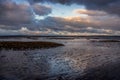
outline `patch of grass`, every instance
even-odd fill
[[[27,42],[13,41],[4,41],[2,42],[1,40],[0,45],[0,50],[3,49],[7,49],[7,50],[11,49],[16,50],[21,50],[34,49],[48,48],[49,48],[61,46],[65,46],[63,44],[51,42],[47,42],[37,41]]]

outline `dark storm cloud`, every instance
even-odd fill
[[[29,6],[25,4],[21,4],[17,5],[17,4],[11,1],[6,0],[1,2],[0,3],[0,13],[1,11],[0,16],[0,23],[6,24],[10,24],[15,23],[13,24],[22,23],[28,23],[31,19],[32,17],[31,16],[32,14],[29,9]]]
[[[110,3],[113,3],[120,0],[28,0],[31,2],[50,2],[64,4],[74,4],[72,3],[83,4],[94,5],[98,6],[97,5],[101,6],[99,5],[104,5],[102,6],[106,5]]]
[[[120,0],[22,0],[23,1],[25,1],[28,3],[21,3],[19,4],[15,2],[20,1],[21,1],[21,0],[0,0],[0,34],[8,34],[12,33],[13,35],[16,34],[37,34],[41,33],[39,34],[65,34],[70,33],[68,34],[79,33],[86,33],[105,34],[120,34],[120,19],[118,16],[114,15],[115,16],[109,14],[108,13],[115,14],[120,15]],[[34,23],[35,19],[34,20],[35,14],[39,15],[39,17],[47,15],[51,13],[52,11],[50,7],[38,4],[40,2],[46,2],[59,3],[64,5],[68,5],[73,4],[85,5],[87,9],[84,10],[87,10],[88,8],[88,11],[81,11],[79,10],[75,12],[77,13],[81,13],[89,15],[89,16],[85,18],[79,17],[48,17],[44,19],[40,20],[36,22],[37,24]],[[109,12],[107,13],[105,12]],[[19,24],[21,25],[18,25]]]
[[[120,5],[120,0],[30,0],[28,1],[37,2],[47,2],[58,3],[68,5],[76,3],[77,4],[84,5],[87,7],[85,8],[96,10],[103,10],[108,12],[114,14],[120,15],[120,7],[119,3]]]
[[[73,33],[74,35],[74,33],[79,35],[79,32],[81,35],[81,33],[96,34],[120,34],[119,29],[120,31],[120,28],[118,27],[120,19],[118,17],[118,19],[115,17],[111,18],[113,17],[107,19],[103,21],[100,21],[94,18],[95,19],[91,19],[91,17],[86,18],[76,17],[68,17],[64,18],[56,17],[49,17],[45,18],[46,19],[40,21],[39,24],[40,28],[39,26],[39,30],[43,29],[41,30],[49,29],[54,32],[57,33],[62,34],[66,34],[68,33],[72,35]]]
[[[77,17],[59,18],[61,17],[47,17],[46,19],[42,20],[39,22],[39,26],[42,28],[47,28],[52,29],[56,31],[67,31],[74,32],[78,32],[80,31],[81,33],[81,29],[89,27],[97,28],[102,29],[118,30],[120,30],[120,28],[118,26],[120,25],[119,20],[120,22],[120,19],[115,17],[110,17],[104,20],[99,20],[101,17],[102,16],[96,18],[95,16],[94,18],[92,17],[85,18]],[[92,30],[88,30],[91,31],[92,33]]]
[[[111,34],[109,35],[114,34],[119,35],[120,33],[120,28],[117,26],[120,25],[119,20],[120,22],[120,19],[115,17],[115,18],[110,17],[107,19],[103,21],[102,21],[95,19],[91,19],[91,17],[86,18],[76,17],[67,17],[63,18],[59,17],[48,17],[44,19],[39,21],[37,25],[33,24],[25,25],[19,26],[21,27],[12,26],[0,25],[1,32],[0,33],[6,33],[7,30],[9,30],[9,33],[12,34],[16,33],[17,35],[17,33],[20,34],[18,33],[25,34],[45,34],[50,35],[48,34],[57,35],[55,34],[59,35],[63,34],[64,35],[68,35],[68,34],[72,35],[77,34],[75,35],[86,34]]]
[[[48,15],[50,12],[51,14],[51,8],[46,6],[40,5],[35,4],[31,5],[28,3],[23,3],[19,4],[11,0],[0,0],[0,24],[13,25],[24,24],[28,24],[33,22],[34,20],[35,13],[36,14],[41,16]]]
[[[45,18],[45,19],[40,21],[39,24],[41,27],[44,27],[56,30],[57,31],[58,30],[70,30],[66,28],[65,26],[68,25],[73,26],[73,28],[69,29],[72,30],[74,30],[74,27],[76,28],[83,28],[87,26],[91,26],[90,25],[92,26],[92,24],[88,22],[86,21],[88,20],[78,17],[68,18],[54,17],[49,17]],[[77,31],[77,30],[76,29],[76,31]]]
[[[47,15],[51,13],[52,11],[51,7],[41,5],[37,4],[35,4],[32,6],[36,14],[41,15]]]

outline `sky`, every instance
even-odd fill
[[[0,0],[0,35],[120,35],[120,0]]]

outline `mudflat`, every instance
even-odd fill
[[[61,46],[63,46],[63,44],[52,42],[36,41],[27,42],[15,41],[4,41],[2,42],[1,40],[0,45],[0,49],[5,49],[9,50],[7,49],[20,50],[33,49],[49,48]]]

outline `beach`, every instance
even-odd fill
[[[120,67],[119,69],[120,63],[120,42],[115,42],[111,41],[107,42],[101,41],[96,41],[99,39],[94,39],[94,41],[89,40],[91,39],[80,38],[60,39],[62,38],[57,39],[51,38],[53,39],[46,38],[30,39],[22,38],[21,41],[25,41],[29,42],[34,41],[42,41],[55,43],[64,45],[65,46],[60,46],[45,48],[24,49],[23,50],[5,49],[0,50],[0,80],[119,80],[120,72]],[[20,39],[3,39],[0,41],[19,41]],[[109,76],[113,75],[112,76],[112,77]]]

